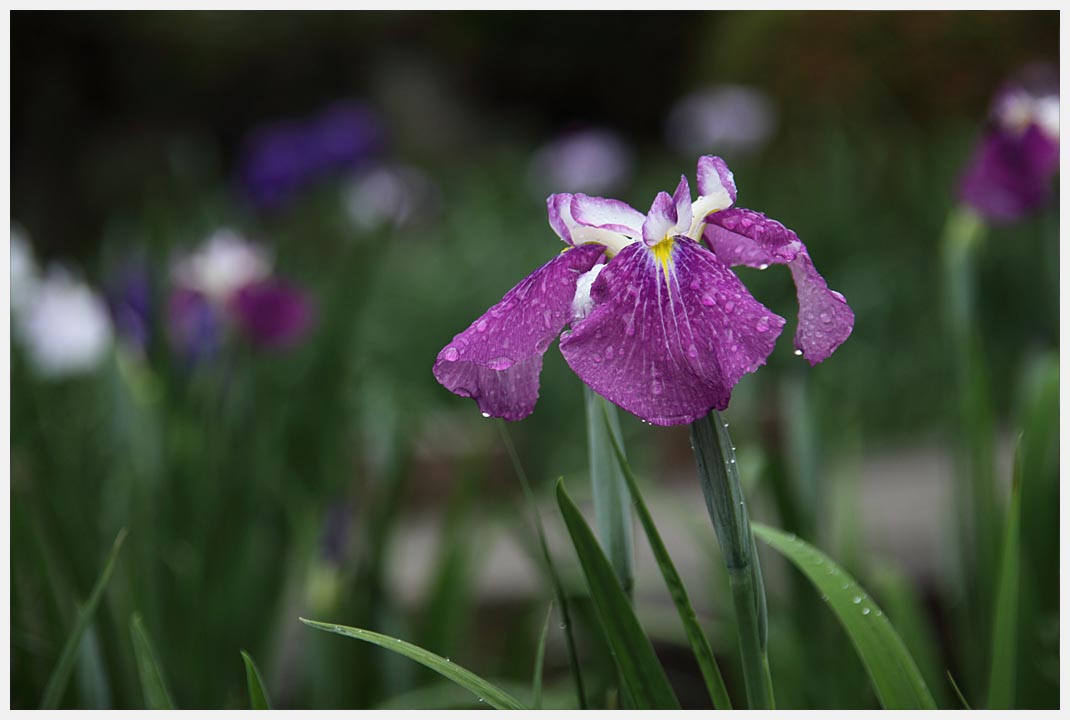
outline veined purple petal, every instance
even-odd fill
[[[740,208],[731,208],[708,216],[704,240],[721,261],[729,265],[744,265],[764,269],[772,264],[788,264],[796,286],[799,305],[799,321],[794,340],[795,346],[813,366],[824,360],[853,332],[854,314],[840,293],[830,290],[821,275],[817,272],[805,247],[794,232],[759,212]]]
[[[575,222],[572,217],[571,210],[573,195],[569,193],[558,193],[550,195],[547,199],[547,207],[549,223],[554,232],[565,242],[570,245],[574,245],[570,229],[571,225]]]
[[[659,192],[652,204],[651,208],[642,226],[643,238],[647,245],[655,245],[667,237],[675,227],[678,219],[676,208],[673,197],[664,192]]]
[[[566,250],[528,276],[464,331],[460,333],[439,353],[433,368],[436,379],[449,390],[458,395],[475,399],[484,415],[498,417],[513,421],[522,419],[533,411],[538,395],[538,377],[541,370],[543,354],[572,317],[572,306],[578,278],[595,264],[605,251],[598,245],[585,245]]]
[[[623,249],[599,275],[591,290],[595,305],[590,315],[561,339],[561,350],[567,362],[588,386],[616,404],[654,425],[688,424],[714,409],[726,409],[734,386],[743,375],[764,364],[785,322],[754,299],[735,275],[715,255],[692,239],[674,239],[666,255],[638,242]]]
[[[251,340],[258,345],[270,348],[284,348],[294,345],[306,335],[314,320],[313,304],[303,290],[277,279],[265,279],[247,284],[236,291],[229,300],[228,304],[238,323]]]
[[[697,168],[697,185],[700,196],[716,195],[723,189],[733,204],[737,198],[737,191],[733,175],[721,157],[707,155],[699,158]]]
[[[673,195],[673,201],[675,206],[677,217],[677,221],[674,230],[674,234],[686,234],[691,226],[692,220],[692,210],[690,189],[686,176],[682,175],[679,183]]]
[[[571,209],[572,218],[581,225],[609,230],[637,237],[644,222],[644,215],[620,200],[577,194],[572,198]]]

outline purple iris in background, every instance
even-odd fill
[[[279,209],[290,203],[304,188],[324,178],[334,176],[360,167],[377,153],[384,141],[385,133],[379,118],[371,109],[355,100],[338,101],[314,117],[300,121],[284,121],[263,126],[253,131],[246,141],[238,172],[241,188],[253,205],[263,210]]]
[[[134,256],[125,263],[109,285],[105,294],[116,332],[128,345],[140,351],[144,351],[148,345],[151,331],[152,290],[148,265],[143,257]]]
[[[1045,205],[1051,196],[1051,186],[1059,165],[1058,130],[1059,99],[1057,85],[1045,83],[1015,83],[1005,86],[995,97],[988,125],[960,181],[959,199],[991,222],[1009,222],[1021,219]]]
[[[746,265],[763,269],[772,264],[788,264],[796,285],[800,309],[794,347],[813,365],[827,358],[852,332],[854,316],[842,295],[829,289],[794,232],[758,212],[733,207],[737,194],[732,174],[720,157],[702,156],[698,163],[698,200],[692,201],[688,180],[683,176],[674,194],[659,193],[646,216],[621,201],[578,194],[554,194],[547,199],[550,226],[569,247],[528,276],[441,351],[432,369],[438,381],[455,394],[475,399],[484,415],[519,420],[532,413],[536,402],[543,353],[568,324],[572,329],[561,335],[561,351],[571,368],[594,391],[649,423],[660,425],[686,424],[728,405],[732,389],[741,377],[765,363],[785,322],[755,299],[728,266]]]
[[[308,296],[299,288],[276,278],[249,283],[238,289],[229,299],[229,307],[238,324],[253,343],[263,347],[274,348],[290,347],[303,339],[310,327],[314,317],[312,304]]]

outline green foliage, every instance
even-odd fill
[[[146,709],[153,710],[161,710],[174,709],[175,705],[170,695],[156,654],[148,635],[141,617],[135,613],[130,619],[130,631],[143,695]]]
[[[249,708],[253,710],[268,710],[272,709],[260,672],[253,660],[248,653],[243,650],[241,656],[244,664],[249,697]]]

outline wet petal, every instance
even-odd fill
[[[708,216],[704,239],[720,260],[728,265],[744,265],[764,269],[772,264],[788,264],[796,286],[799,305],[799,320],[793,344],[813,366],[824,360],[853,332],[854,315],[842,294],[829,289],[823,278],[817,271],[805,247],[794,232],[759,212],[740,208],[731,208]]]
[[[670,235],[677,222],[677,212],[673,197],[664,192],[659,192],[652,204],[651,208],[642,226],[642,232],[643,238],[647,245],[657,244]]]
[[[736,199],[736,188],[732,173],[721,158],[713,156],[703,156],[698,160],[697,177],[699,197],[692,205],[692,219],[687,236],[698,241],[707,215],[732,207]]]
[[[570,229],[575,223],[571,214],[571,203],[574,195],[567,193],[551,194],[547,199],[547,207],[550,226],[563,241],[569,244],[574,244]]]
[[[592,267],[605,251],[601,246],[583,246],[569,249],[535,271],[507,293],[501,300],[450,342],[439,354],[433,368],[435,379],[456,395],[474,398],[485,415],[519,421],[533,411],[538,395],[538,382],[543,353],[572,317],[572,306],[578,278]]]
[[[674,230],[674,234],[686,234],[692,223],[692,210],[690,190],[689,185],[685,176],[681,176],[681,179],[674,193],[673,198],[677,216],[677,222]]]
[[[626,203],[613,199],[577,194],[572,198],[571,213],[576,223],[590,227],[605,229],[635,237],[639,236],[644,220],[644,215]]]
[[[668,261],[663,264],[653,249],[638,243],[626,248],[609,263],[596,280],[591,292],[595,305],[590,315],[561,339],[561,350],[571,368],[595,391],[646,421],[658,425],[685,424],[705,415],[712,408],[725,409],[734,386],[743,375],[764,364],[785,322],[754,299],[734,274],[704,247],[687,238],[674,240]]]

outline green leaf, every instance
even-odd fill
[[[135,613],[131,616],[130,629],[142,692],[146,708],[150,710],[161,710],[174,709],[174,704],[168,691],[160,666],[159,662],[139,614]]]
[[[806,575],[822,595],[846,631],[870,677],[882,706],[888,709],[936,709],[936,705],[916,664],[900,637],[883,612],[854,579],[829,558],[812,546],[787,533],[758,523],[751,523],[754,534],[781,553]]]
[[[468,670],[434,653],[402,640],[363,629],[314,621],[300,618],[303,623],[317,629],[370,643],[389,650],[419,663],[472,692],[478,698],[496,709],[521,710],[528,709],[511,695]]]
[[[117,557],[127,534],[125,527],[118,534],[105,561],[103,568],[86,602],[80,609],[71,633],[61,652],[60,657],[49,679],[40,705],[40,709],[56,709],[61,700],[78,652],[81,641],[102,598],[105,589],[112,574]]]
[[[1009,709],[1013,706],[1017,665],[1017,640],[1020,572],[1019,554],[1020,536],[1020,495],[1022,439],[1020,435],[1015,454],[1013,483],[1003,545],[1003,550],[992,635],[993,641],[988,686],[988,709]]]
[[[627,487],[614,453],[614,447],[623,447],[616,407],[589,388],[585,387],[585,402],[587,418],[588,457],[595,518],[598,535],[607,556],[626,594],[631,596],[634,586],[632,520]]]
[[[532,691],[532,708],[537,710],[542,708],[542,699],[543,672],[546,642],[553,613],[553,605],[551,601],[544,623],[537,648],[533,674]]]
[[[259,670],[249,654],[242,649],[241,654],[245,667],[247,684],[250,701],[250,709],[255,710],[271,710],[270,700],[265,689],[263,680]]]
[[[581,710],[588,708],[582,673],[578,660],[567,598],[564,587],[550,554],[536,500],[518,455],[509,435],[505,422],[498,420],[498,427],[517,476],[520,481],[536,532],[539,547],[555,598],[559,606],[562,620],[562,627],[565,637],[570,669],[576,689],[578,704]]]
[[[646,636],[620,583],[617,576],[587,523],[565,490],[563,480],[559,479],[556,491],[558,503],[584,572],[598,616],[622,678],[624,687],[637,709],[679,709],[680,705],[657,658],[650,640]]]
[[[702,630],[681,579],[668,553],[639,489],[637,480],[615,437],[610,433],[610,440],[621,470],[626,481],[638,516],[685,630],[688,641],[701,671],[715,709],[724,710],[731,709],[731,702],[708,639]],[[608,427],[610,420],[608,414],[604,417]]]

